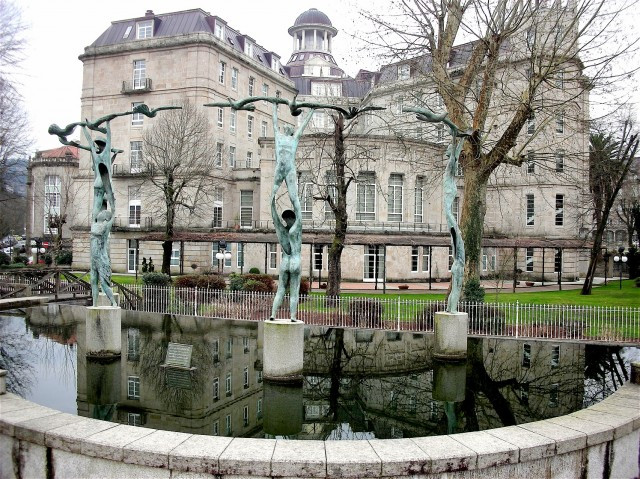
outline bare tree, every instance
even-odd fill
[[[465,277],[478,278],[482,247],[483,225],[487,209],[487,186],[491,176],[500,166],[521,166],[526,157],[522,153],[538,133],[547,132],[560,113],[573,118],[578,127],[587,119],[587,113],[576,106],[593,86],[608,86],[622,75],[614,68],[615,61],[630,53],[636,42],[621,38],[612,43],[617,21],[625,12],[628,2],[587,0],[560,2],[492,0],[488,1],[466,0],[407,0],[393,3],[386,14],[363,13],[375,29],[367,41],[393,61],[412,59],[416,82],[428,82],[442,98],[451,120],[461,128],[470,128],[475,132],[466,143],[460,159],[464,174],[464,194],[460,224],[466,247]],[[526,125],[529,134],[525,140],[521,134]]]
[[[616,210],[617,217],[625,226],[627,230],[627,243],[628,247],[634,246],[634,233],[637,239],[640,239],[640,177],[638,168],[640,164],[640,160],[635,158],[626,179],[620,191],[618,203]]]
[[[163,242],[163,251],[162,272],[170,275],[170,265],[175,225],[180,214],[185,213],[187,217],[196,216],[207,210],[206,205],[210,203],[221,180],[215,174],[217,162],[221,160],[217,155],[213,141],[213,136],[207,117],[203,111],[185,100],[181,110],[172,110],[159,117],[156,123],[144,133],[143,155],[144,170],[142,188],[146,185],[145,194],[149,196],[151,205],[156,205],[159,214],[163,216],[165,221],[165,238]]]
[[[592,133],[590,141],[589,176],[589,183],[594,210],[595,229],[588,268],[581,294],[586,295],[591,293],[597,262],[600,255],[604,233],[607,225],[611,210],[615,203],[618,194],[633,163],[639,142],[638,135],[633,129],[631,122],[627,120],[623,122],[621,130],[618,134],[599,131]]]

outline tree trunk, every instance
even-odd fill
[[[487,184],[488,178],[471,165],[464,170],[464,199],[462,203],[462,208],[460,220],[460,227],[465,246],[465,273],[464,277],[465,283],[470,278],[480,279],[480,262],[482,251],[483,226],[486,213],[486,204]]]
[[[336,176],[336,198],[333,209],[335,220],[334,238],[328,250],[328,267],[327,296],[335,298],[339,296],[341,283],[341,255],[343,251],[346,237],[348,221],[347,206],[347,200],[348,182],[345,177],[346,161],[344,139],[344,117],[340,114],[335,121],[334,130],[334,149],[335,153],[334,164]]]
[[[163,241],[162,246],[163,250],[162,263],[162,268],[161,270],[163,274],[171,275],[170,264],[171,260],[171,256],[173,247],[173,239]]]
[[[593,243],[590,252],[590,259],[587,271],[581,292],[581,295],[590,295],[592,291],[593,281],[597,265],[598,258],[599,258],[602,246],[602,241],[607,223],[609,214],[608,210],[601,213],[601,221],[598,225],[593,239]]]

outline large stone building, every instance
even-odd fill
[[[199,9],[159,15],[148,10],[144,17],[114,22],[80,57],[84,67],[81,118],[96,118],[109,112],[125,111],[141,101],[152,107],[190,101],[196,104],[261,95],[320,100],[342,105],[364,104],[386,107],[385,113],[361,117],[346,144],[354,179],[349,194],[349,232],[342,268],[344,279],[363,281],[421,281],[448,277],[451,260],[448,235],[442,207],[441,181],[447,137],[441,129],[428,127],[402,111],[402,105],[412,105],[418,95],[437,109],[441,104],[421,58],[385,65],[377,72],[360,71],[355,78],[348,77],[333,59],[332,47],[338,32],[327,15],[313,8],[301,14],[289,30],[294,50],[285,66],[278,56],[218,18]],[[547,128],[533,139],[521,134],[528,160],[523,167],[500,167],[490,178],[482,264],[483,274],[508,278],[518,269],[531,279],[577,278],[585,268],[582,245],[590,226],[583,212],[588,144],[588,92],[575,95],[573,111],[541,111],[528,125],[538,121]],[[208,270],[245,271],[252,266],[277,275],[280,256],[268,206],[274,163],[271,106],[259,101],[254,112],[206,109],[218,149],[218,195],[195,214],[180,216],[176,229],[172,265],[175,271]],[[142,132],[159,120],[136,115],[112,121],[113,145],[126,150],[115,163],[114,182],[118,200],[111,246],[113,271],[134,272],[142,257],[152,257],[158,265],[162,255],[163,219],[161,208],[151,200],[140,173],[144,157]],[[331,117],[325,111],[316,111],[307,134],[301,142],[297,158],[303,216],[303,275],[327,276],[327,246],[332,240],[333,217],[322,198],[331,193]],[[79,194],[74,234],[74,261],[77,267],[87,267],[92,174],[88,155],[82,152],[76,184]],[[502,82],[516,84],[527,73],[522,57],[505,62]],[[571,95],[582,78],[578,75],[562,79],[562,85],[544,95]],[[469,45],[457,46],[449,67],[454,69],[466,61]],[[214,257],[223,239],[233,257],[221,266]],[[497,129],[509,111],[496,105],[490,116]],[[297,120],[280,107],[280,122],[292,124]],[[464,192],[462,177],[455,208],[459,208]]]

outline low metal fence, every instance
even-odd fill
[[[542,338],[584,341],[608,341],[640,344],[640,308],[525,304],[519,302],[509,303],[469,303],[461,302],[458,309],[469,314],[469,335],[500,336],[519,338]],[[301,298],[297,310],[297,318],[309,324],[346,328],[351,327],[420,332],[433,331],[435,313],[446,309],[445,301],[424,300],[409,298],[377,298],[347,297],[331,298],[324,295],[310,295]],[[142,311],[225,319],[262,321],[270,318],[274,293],[265,293],[133,285],[129,289],[140,298],[122,307]],[[289,318],[289,297],[285,296],[282,305],[275,315],[279,318]]]

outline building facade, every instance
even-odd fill
[[[424,281],[449,277],[451,250],[442,207],[442,176],[447,135],[442,129],[419,122],[401,110],[403,105],[414,106],[417,96],[436,110],[443,106],[421,58],[387,65],[376,72],[360,71],[355,78],[348,77],[335,61],[331,50],[338,32],[327,15],[313,8],[301,14],[289,30],[294,50],[284,66],[279,55],[260,46],[253,38],[239,33],[220,18],[198,9],[159,15],[149,11],[143,17],[114,22],[80,57],[84,67],[81,118],[96,118],[109,112],[125,111],[142,101],[152,107],[189,101],[198,104],[264,95],[320,101],[345,106],[360,104],[386,107],[384,113],[360,116],[346,143],[353,180],[348,196],[349,230],[342,268],[344,280],[369,281]],[[590,225],[583,211],[588,147],[588,92],[575,95],[573,110],[560,112],[542,109],[530,120],[546,126],[533,136],[534,125],[523,133],[518,154],[527,156],[524,166],[501,166],[490,178],[481,270],[486,276],[509,277],[519,270],[528,279],[577,278],[587,266],[582,247]],[[205,271],[246,271],[253,266],[275,276],[281,259],[268,205],[274,163],[271,105],[258,101],[255,112],[206,109],[217,145],[219,194],[196,214],[180,216],[176,229],[171,269],[176,272]],[[135,272],[143,257],[152,257],[156,266],[162,262],[163,214],[150,200],[139,174],[144,162],[143,132],[159,120],[134,115],[112,121],[113,145],[126,151],[115,162],[114,183],[118,201],[111,245],[113,271]],[[332,192],[332,117],[325,111],[316,111],[298,150],[297,161],[303,219],[303,274],[319,279],[327,274],[327,246],[332,240],[333,217],[324,199]],[[79,194],[74,233],[74,264],[80,268],[88,266],[91,170],[88,155],[81,153],[76,185]],[[501,78],[506,85],[528,74],[521,57],[508,57]],[[544,92],[545,97],[574,94],[581,77],[577,73]],[[508,98],[491,112],[491,124],[502,125],[509,112]],[[222,240],[233,256],[222,265],[214,258]],[[300,122],[281,107],[278,111],[281,126]],[[454,206],[458,215],[464,196],[464,177],[459,176],[459,196]],[[458,47],[450,68],[464,61],[465,45]]]

